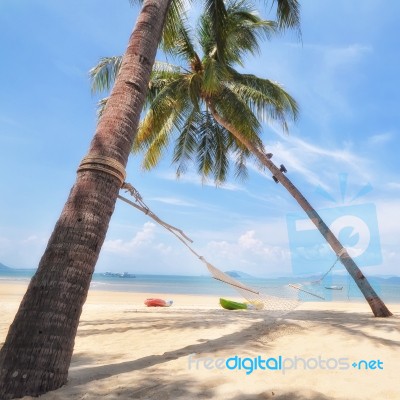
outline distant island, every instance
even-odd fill
[[[235,270],[228,270],[230,271],[225,271],[226,274],[233,278],[255,278],[255,277],[251,275],[241,271]]]
[[[7,272],[24,271],[30,271],[37,270],[34,268],[16,268],[10,267],[5,265],[0,262],[0,272]]]
[[[10,270],[11,268],[4,265],[5,264],[0,263],[0,270]]]

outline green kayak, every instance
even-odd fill
[[[231,310],[246,309],[248,308],[247,304],[233,301],[222,298],[220,298],[220,305],[225,309]]]

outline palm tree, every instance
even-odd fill
[[[122,62],[120,72],[102,119],[98,125],[88,153],[79,167],[76,181],[49,241],[36,273],[29,285],[0,353],[0,396],[1,400],[30,395],[35,396],[57,388],[66,383],[76,333],[83,305],[86,299],[93,271],[112,215],[119,190],[124,180],[124,170],[140,118],[140,113],[145,99],[151,71],[163,27],[164,19],[171,0],[145,0]]]
[[[197,32],[201,53],[196,51],[192,32],[182,20],[174,47],[169,50],[179,59],[184,61],[185,66],[178,66],[167,63],[156,63],[152,73],[147,100],[147,112],[141,124],[133,146],[133,152],[144,151],[143,167],[148,170],[157,164],[171,140],[175,138],[173,161],[177,166],[177,175],[186,171],[188,162],[196,160],[199,173],[204,177],[212,175],[218,184],[226,179],[229,163],[229,154],[235,153],[236,176],[246,177],[246,159],[252,156],[264,167],[271,171],[276,181],[281,183],[295,199],[325,238],[362,291],[375,316],[382,317],[392,315],[342,245],[310,204],[280,169],[271,161],[271,157],[265,151],[260,136],[261,127],[259,120],[280,122],[284,130],[288,130],[287,119],[295,119],[298,113],[297,103],[279,84],[252,75],[239,73],[234,67],[243,64],[244,56],[258,52],[258,38],[267,37],[277,29],[276,23],[263,20],[256,15],[250,4],[243,0],[232,0],[227,3],[224,14],[224,31],[217,28],[210,13],[205,13],[201,19]],[[103,58],[99,65],[91,70],[94,90],[106,89],[104,75],[110,83],[119,74],[118,57]],[[101,105],[106,104],[106,98]]]

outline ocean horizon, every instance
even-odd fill
[[[211,276],[194,276],[147,274],[136,274],[131,277],[125,277],[98,272],[94,272],[92,280],[90,290],[99,290],[117,292],[153,293],[157,295],[169,294],[202,295],[214,295],[219,297],[238,296],[238,292],[233,286],[216,280]],[[321,296],[327,301],[362,301],[364,298],[354,282],[348,275],[332,275],[317,285],[311,282],[310,278],[290,277],[271,278],[243,277],[235,278],[245,285],[256,290],[265,295],[279,296],[288,284],[300,284],[303,289],[320,297],[302,296],[303,301],[319,301]],[[384,302],[400,303],[400,278],[389,278],[367,277],[371,284]],[[35,269],[9,269],[0,271],[0,281],[19,281],[28,282],[35,273]],[[341,287],[341,290],[331,290],[326,287]]]

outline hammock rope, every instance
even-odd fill
[[[214,279],[231,286],[255,308],[262,309],[275,316],[280,316],[289,312],[296,308],[306,297],[317,298],[324,300],[324,298],[316,294],[301,288],[301,284],[289,284],[277,288],[277,295],[267,294],[246,285],[223,272],[210,263],[201,255],[197,253],[189,243],[193,243],[193,240],[188,237],[183,231],[167,223],[154,214],[146,204],[138,191],[131,184],[124,182],[121,188],[131,194],[131,196],[135,199],[136,203],[118,194],[118,198],[147,215],[171,233],[194,255],[205,265]],[[270,288],[267,289],[270,293],[274,288]]]
[[[340,255],[337,255],[337,257],[333,264],[332,265],[324,275],[319,279],[311,282],[311,284],[320,284],[324,279],[332,270],[336,265],[337,263],[340,259]]]

